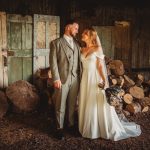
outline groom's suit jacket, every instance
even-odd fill
[[[72,40],[74,41],[74,51],[76,51],[78,55],[78,57],[76,61],[78,62],[78,65],[74,67],[76,69],[72,70],[71,69],[71,55],[70,50],[73,50],[69,44],[64,37],[61,37],[51,42],[50,47],[50,58],[49,56],[50,63],[50,67],[52,75],[52,77],[53,81],[57,80],[61,80],[62,83],[65,83],[69,74],[72,73],[75,77],[77,74],[80,78],[81,76],[81,72],[82,68],[81,67],[80,52],[80,48],[76,40]],[[76,63],[75,61],[74,63]]]

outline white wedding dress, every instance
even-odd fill
[[[104,63],[104,55],[99,52],[93,52],[93,53],[86,57],[86,58],[82,55],[81,54],[81,59],[83,67],[83,71],[80,88],[79,103],[79,130],[83,137],[93,139],[101,137],[101,138],[110,139],[114,141],[119,141],[117,140],[125,139],[131,137],[139,136],[141,134],[141,130],[139,125],[135,124],[134,122],[130,122],[120,121],[115,111],[114,107],[109,105],[106,100],[105,91],[100,89],[97,84],[102,81],[99,75],[98,71],[96,67],[96,63],[97,59],[102,60]]]

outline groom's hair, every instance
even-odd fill
[[[64,26],[70,25],[71,24],[78,23],[78,21],[74,19],[68,19],[67,21],[66,19]]]

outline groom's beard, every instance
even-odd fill
[[[69,34],[73,37],[71,38],[75,38],[77,36],[72,34],[72,33]]]
[[[73,34],[71,30],[70,32],[70,37],[71,35],[74,39],[76,37],[77,33]]]

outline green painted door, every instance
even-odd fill
[[[24,80],[31,81],[32,77],[32,17],[30,16],[24,16],[12,14],[8,14],[7,17],[7,30],[8,48],[8,82],[9,84],[14,82],[18,80]]]
[[[114,56],[114,45],[115,47],[114,43],[115,45],[114,32],[114,28],[115,30],[114,26],[93,26],[93,27],[97,32],[100,39],[103,51],[105,55],[112,58],[113,60]]]
[[[125,21],[120,21],[122,22],[116,21],[114,26],[94,26],[94,28],[97,32],[100,38],[103,50],[105,55],[112,58],[113,59],[118,59],[122,61],[126,70],[129,71],[130,71],[131,66],[131,62],[132,54],[131,49],[130,32],[130,23]]]
[[[39,69],[45,68],[49,67],[49,56],[50,50],[49,45],[51,41],[59,37],[60,35],[60,20],[59,16],[55,16],[41,15],[35,14],[34,17],[34,48],[33,55],[34,53],[33,65],[33,69],[34,73]]]

